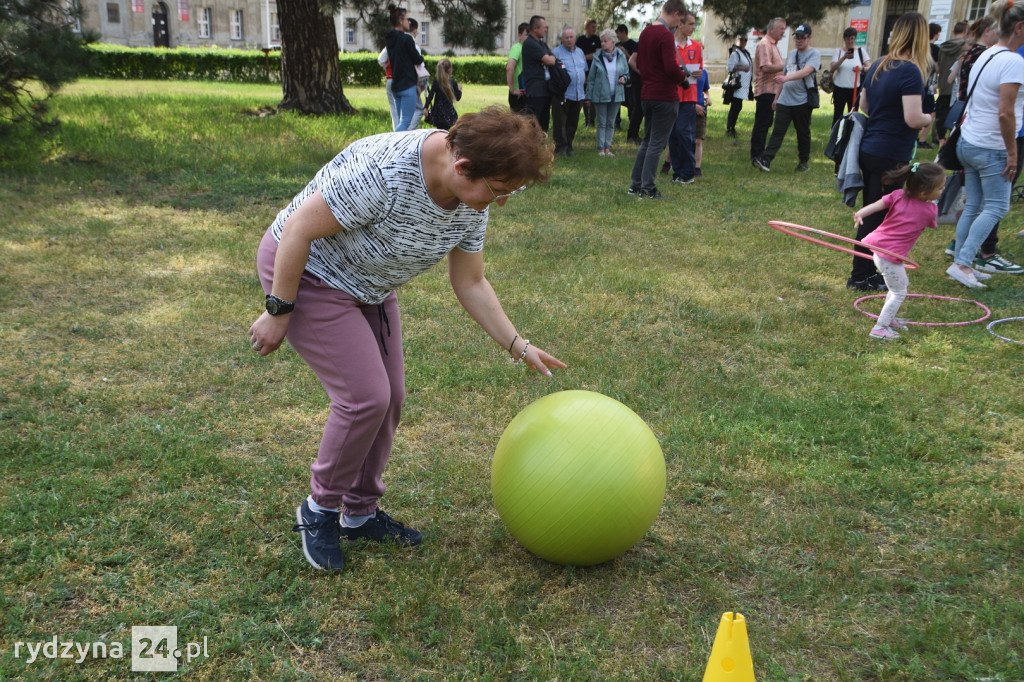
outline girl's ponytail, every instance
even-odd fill
[[[915,163],[902,165],[883,174],[882,181],[885,185],[902,185],[906,193],[911,196],[928,193],[945,183],[946,171],[941,165],[934,163]]]

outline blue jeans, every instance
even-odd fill
[[[404,90],[393,92],[394,97],[399,116],[395,131],[404,131],[409,129],[413,121],[418,100],[418,92],[416,86],[414,85]]]
[[[636,156],[631,176],[631,189],[649,191],[656,189],[656,178],[661,155],[666,146],[678,113],[679,101],[642,100],[642,105],[644,120],[644,135]]]
[[[388,78],[386,81],[386,94],[389,106],[393,130],[397,129],[398,116],[398,112],[395,101],[394,95],[392,91],[392,79]]]
[[[965,267],[972,267],[979,248],[999,221],[1008,214],[1011,192],[1011,182],[1002,175],[1007,159],[1007,153],[1004,148],[998,150],[974,146],[961,137],[957,147],[957,155],[964,167],[966,199],[965,207],[956,227],[956,240],[954,262]]]
[[[614,131],[615,119],[622,102],[595,102],[594,105],[596,109],[596,122],[597,146],[598,150],[611,149]]]
[[[676,120],[669,141],[669,149],[673,171],[673,177],[687,179],[693,178],[695,174],[696,112],[696,102],[680,102]]]

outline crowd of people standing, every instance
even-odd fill
[[[674,184],[689,185],[702,175],[701,162],[710,96],[702,44],[692,38],[697,19],[681,0],[666,0],[658,17],[644,28],[636,41],[625,25],[602,31],[593,19],[586,20],[581,36],[570,26],[562,26],[553,49],[548,46],[548,22],[538,14],[518,26],[518,39],[509,52],[506,67],[509,109],[532,114],[553,140],[556,156],[575,157],[580,123],[595,130],[597,155],[613,156],[614,132],[627,122],[626,142],[637,146],[627,193],[643,199],[665,199],[657,184],[660,169]],[[989,13],[972,24],[954,22],[949,39],[938,43],[943,28],[912,12],[898,19],[889,36],[887,53],[874,60],[853,26],[845,30],[825,69],[831,79],[832,126],[854,111],[866,113],[852,164],[858,172],[865,205],[874,203],[894,189],[881,180],[892,169],[945,142],[949,112],[962,113],[977,63],[999,44],[1009,50],[1001,20],[1018,12],[1002,0],[993,4]],[[735,139],[744,102],[754,101],[749,147],[752,166],[769,173],[791,127],[795,131],[798,173],[810,170],[812,111],[819,106],[818,75],[822,70],[822,54],[812,44],[812,26],[802,22],[791,31],[792,47],[785,55],[779,48],[788,30],[786,19],[778,16],[769,22],[752,53],[747,49],[748,35],[740,35],[729,49],[726,135]],[[969,230],[966,221],[946,250],[959,267],[949,269],[950,278],[976,288],[988,274],[1024,272],[996,251],[1000,221],[1008,209],[1008,186],[996,194],[975,162],[963,173],[967,205],[962,213],[978,224]],[[380,61],[385,68],[395,130],[417,128],[423,108],[418,99],[427,82],[418,78],[422,60],[413,38],[415,26],[402,10],[392,7],[392,26]],[[1014,170],[1002,179],[1016,182],[1024,132],[1019,120],[1012,145],[1006,145],[1001,124],[1012,102],[990,103],[986,84],[997,72],[1007,79],[1006,67],[988,75],[964,124],[963,154],[968,156],[978,148],[1007,152]],[[448,71],[439,71],[427,98],[451,120],[446,124],[427,122],[446,129],[458,117],[453,104],[461,94],[448,63]],[[870,259],[855,257],[847,285],[863,291],[886,290],[884,279]],[[885,211],[865,216],[858,226],[857,239],[867,237],[883,220]],[[992,114],[985,125],[979,120],[983,110]],[[552,70],[562,72],[563,79],[552,78]],[[564,87],[552,89],[559,79]]]

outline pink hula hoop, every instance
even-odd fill
[[[907,294],[907,298],[925,298],[941,300],[958,301],[972,303],[983,309],[985,312],[983,316],[975,320],[959,322],[919,322],[907,321],[907,325],[913,325],[930,327],[945,326],[964,326],[982,322],[988,319],[991,314],[991,310],[979,301],[968,299],[935,295],[919,294]],[[877,298],[885,298],[886,294],[868,295],[858,299],[854,303],[855,309],[873,319],[878,319],[878,315],[873,314],[860,308],[859,304],[865,300]]]
[[[859,252],[843,246],[820,240],[803,233],[808,232],[862,247],[888,257],[896,262],[904,264],[906,268],[911,270],[919,268],[919,264],[910,259],[883,248],[866,244],[861,241],[822,230],[801,225],[780,221],[767,221],[771,227],[786,234],[839,251],[871,260],[871,255]]]

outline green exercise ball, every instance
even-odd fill
[[[618,401],[595,392],[574,390],[548,395],[530,404],[511,421],[498,442],[492,466],[491,484],[494,503],[503,522],[518,541],[538,557],[560,564],[586,566],[609,561],[629,549],[646,533],[659,511],[666,491],[666,470],[664,457],[655,435],[638,415]]]

